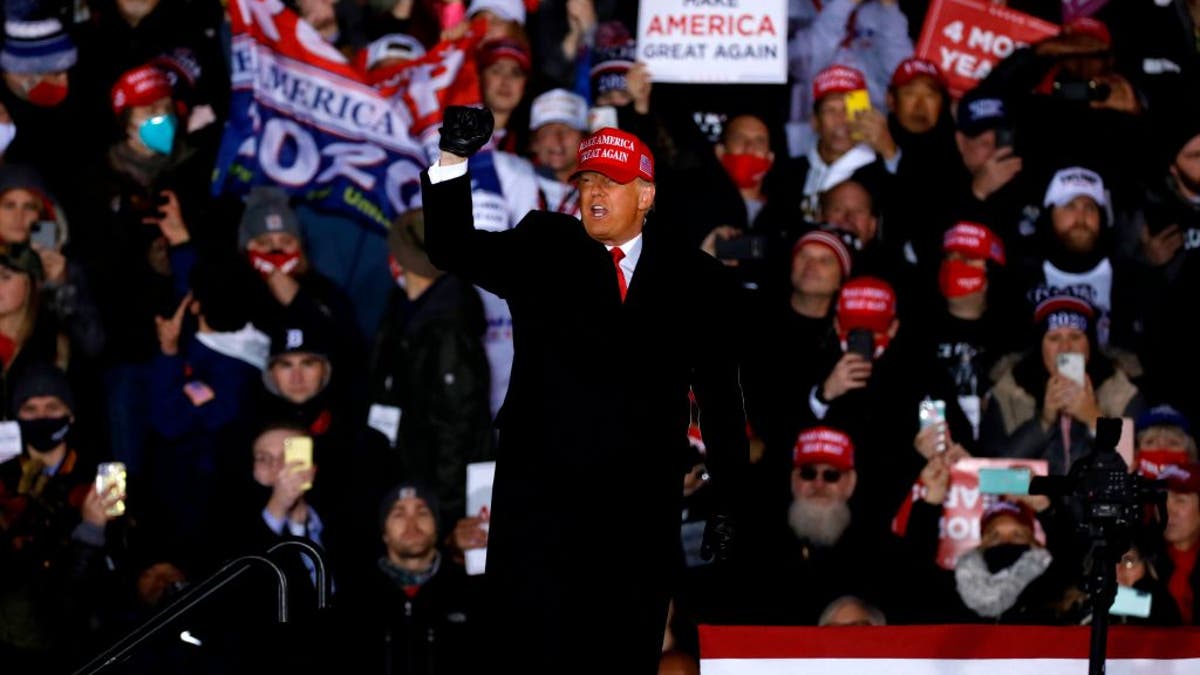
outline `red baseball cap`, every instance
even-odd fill
[[[510,38],[494,38],[482,42],[478,48],[478,54],[479,68],[485,68],[504,58],[509,58],[515,60],[524,73],[531,72],[531,60],[529,48],[521,42]]]
[[[1085,35],[1093,38],[1101,42],[1107,47],[1111,47],[1112,43],[1111,34],[1105,23],[1092,17],[1079,17],[1064,25],[1065,33],[1072,34]]]
[[[891,88],[899,88],[909,83],[916,78],[922,76],[931,78],[940,89],[945,90],[946,84],[940,69],[933,61],[916,57],[911,57],[901,62],[893,73],[890,83]]]
[[[156,67],[146,64],[125,72],[111,88],[111,103],[114,114],[118,114],[130,107],[149,105],[162,98],[170,98],[172,94],[170,82],[166,74]]]
[[[889,283],[874,277],[858,277],[847,282],[840,291],[837,308],[837,318],[840,330],[846,332],[858,328],[867,328],[876,333],[886,333],[896,315],[896,294]]]
[[[817,74],[813,82],[813,102],[819,101],[827,95],[835,93],[844,93],[857,90],[867,89],[866,79],[862,72],[854,68],[841,65],[834,65],[824,69]]]
[[[592,171],[600,173],[621,184],[626,184],[638,178],[653,182],[654,176],[653,155],[647,146],[633,134],[611,127],[605,127],[593,133],[580,143],[577,153],[577,168],[570,178],[573,182],[581,173]]]
[[[982,224],[966,221],[959,221],[943,235],[943,252],[957,252],[972,258],[991,260],[1001,265],[1005,264],[1006,260],[1003,242],[988,228]]]
[[[800,433],[793,450],[793,463],[795,467],[812,464],[827,464],[843,471],[854,470],[854,446],[849,436],[840,430],[824,426],[808,428]]]

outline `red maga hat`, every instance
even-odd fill
[[[827,95],[835,93],[844,93],[857,90],[867,89],[866,79],[862,72],[854,68],[841,65],[834,65],[824,69],[817,74],[813,82],[813,101],[819,101]]]
[[[170,82],[166,74],[158,68],[150,65],[143,65],[124,73],[113,86],[111,92],[111,103],[114,114],[119,114],[126,109],[132,107],[149,105],[162,98],[170,98],[172,94]]]
[[[831,427],[819,426],[806,429],[800,433],[793,450],[793,463],[795,467],[811,464],[827,464],[843,471],[854,470],[854,446],[849,436],[842,431]]]
[[[605,127],[588,136],[579,145],[577,153],[578,162],[576,171],[571,176],[572,181],[584,172],[593,171],[601,174],[621,184],[626,184],[638,178],[653,182],[654,176],[653,155],[647,146],[633,134],[611,127]]]
[[[1001,265],[1005,264],[1006,260],[1003,242],[987,227],[978,223],[966,221],[961,221],[945,232],[943,239],[943,252],[959,252],[966,257],[991,260]]]
[[[876,333],[886,333],[896,315],[896,295],[890,284],[880,279],[872,277],[858,277],[847,282],[840,291],[837,308],[837,317],[840,330],[847,331],[857,328],[867,328]]]

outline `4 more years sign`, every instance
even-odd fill
[[[775,0],[642,0],[639,9],[637,47],[638,59],[646,62],[655,82],[692,83],[784,83],[786,79],[786,41],[787,19],[786,3]]]
[[[1029,45],[1058,34],[1059,26],[992,3],[987,0],[934,0],[928,10],[915,55],[936,63],[945,75],[952,96],[959,98],[985,78],[995,65],[1018,48]]]

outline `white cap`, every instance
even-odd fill
[[[1107,199],[1102,178],[1094,171],[1081,167],[1076,166],[1062,169],[1055,173],[1048,186],[1044,200],[1044,205],[1060,207],[1066,205],[1075,198],[1081,196],[1089,197],[1099,206],[1103,207],[1107,205]]]
[[[515,21],[524,26],[526,19],[526,11],[523,0],[471,0],[467,12],[468,17],[473,16],[476,12],[487,10],[506,20]]]
[[[535,130],[547,124],[558,122],[580,131],[588,132],[588,112],[589,108],[587,102],[583,97],[564,89],[559,88],[550,90],[538,96],[532,101],[530,116],[530,129]]]
[[[382,36],[367,45],[366,66],[367,70],[373,69],[382,61],[392,59],[401,59],[407,61],[415,60],[425,55],[426,51],[421,42],[409,34],[396,33]]]

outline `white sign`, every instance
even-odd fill
[[[645,62],[655,82],[681,83],[780,84],[787,82],[787,3],[776,0],[640,0],[637,41],[637,60]]]
[[[467,483],[466,488],[466,512],[468,516],[475,517],[486,516],[491,508],[492,487],[495,471],[495,461],[487,462],[469,463],[466,468]],[[466,572],[470,575],[476,575],[483,574],[485,570],[487,548],[468,549],[464,552]],[[485,521],[483,526],[486,530],[488,525]]]

